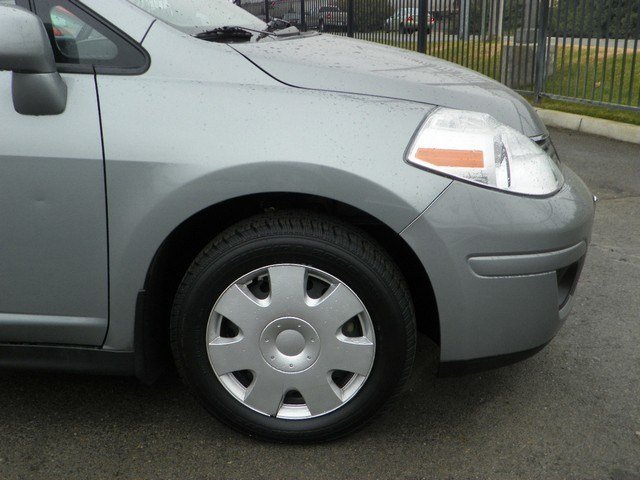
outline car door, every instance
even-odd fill
[[[0,71],[0,246],[0,343],[37,343],[97,346],[102,344],[108,327],[108,264],[105,183],[99,110],[92,59],[84,56],[73,38],[81,32],[92,41],[84,44],[85,50],[106,58],[114,53],[112,42],[98,31],[90,31],[81,11],[66,2],[35,1],[35,6],[51,40],[59,70],[68,90],[66,110],[60,115],[36,116],[17,114],[12,103],[12,72]]]

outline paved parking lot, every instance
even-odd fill
[[[435,379],[436,348],[423,337],[407,394],[382,417],[360,433],[337,442],[315,446],[285,446],[260,443],[235,434],[212,419],[194,402],[172,372],[150,388],[133,379],[59,375],[0,373],[0,479],[37,478],[49,479],[122,478],[267,478],[280,479],[317,478],[472,479],[558,478],[640,480],[640,147],[557,130],[552,132],[562,159],[581,175],[600,198],[592,244],[572,315],[556,339],[534,359],[498,370],[455,379]]]

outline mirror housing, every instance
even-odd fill
[[[67,87],[57,70],[54,55],[44,26],[37,16],[19,7],[11,6],[0,6],[0,70],[13,71],[12,88],[14,108],[18,113],[26,115],[56,115],[65,112],[67,101]]]

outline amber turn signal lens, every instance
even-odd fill
[[[456,150],[446,149],[424,148],[419,148],[415,154],[415,158],[435,166],[444,167],[473,168],[485,168],[483,151],[477,150]]]

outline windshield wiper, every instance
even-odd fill
[[[287,37],[300,35],[300,30],[292,26],[291,23],[281,19],[275,18],[268,23],[266,29],[260,33],[257,39],[258,42],[269,35],[282,38]]]
[[[265,31],[269,32],[273,32],[281,30],[285,30],[291,27],[291,23],[282,19],[276,18],[272,19],[267,25],[267,29]]]
[[[266,31],[237,26],[224,26],[201,32],[195,35],[196,38],[214,42],[235,41],[241,42],[244,41],[250,41],[254,34],[267,35],[271,35],[276,36],[276,34]]]
[[[224,42],[228,41],[245,42],[249,41],[253,38],[254,34],[258,34],[256,42],[268,36],[275,37],[282,37],[294,35],[298,35],[300,31],[286,22],[279,20],[276,24],[270,23],[266,30],[259,30],[246,27],[236,26],[224,26],[201,32],[195,35],[196,38],[214,42]]]

